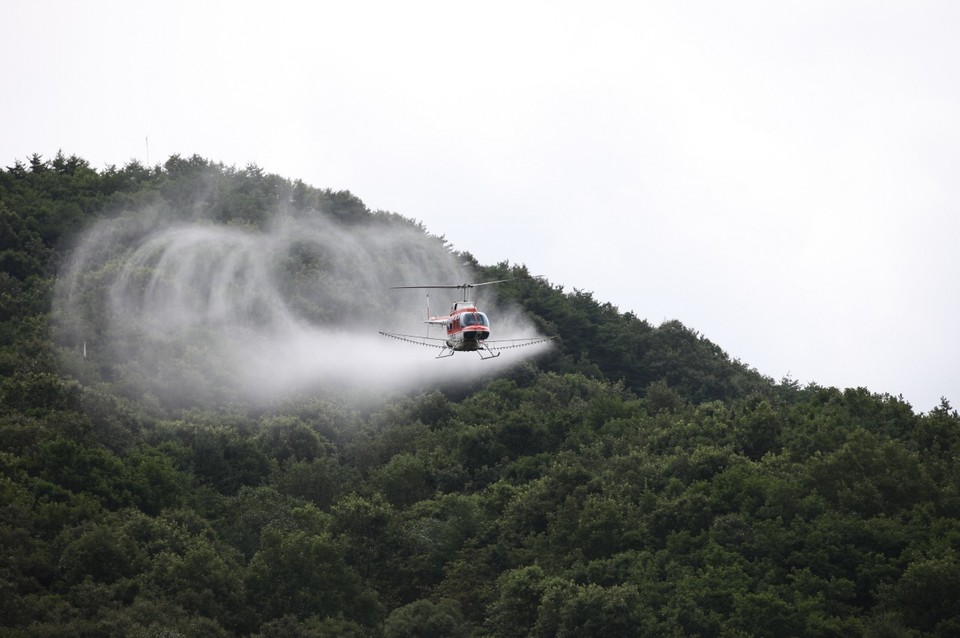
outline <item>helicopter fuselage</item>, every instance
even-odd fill
[[[430,324],[444,326],[446,333],[446,344],[452,351],[475,351],[483,348],[483,342],[490,337],[490,323],[485,313],[479,311],[473,302],[465,301],[455,303],[449,316],[443,317],[432,317],[426,321]]]

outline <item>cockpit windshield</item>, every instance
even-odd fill
[[[468,312],[460,315],[460,319],[462,327],[475,326],[482,326],[489,327],[489,321],[486,315],[481,312]]]

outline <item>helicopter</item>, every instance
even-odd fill
[[[500,356],[502,350],[533,345],[550,341],[556,337],[538,337],[502,340],[488,340],[491,333],[491,324],[486,314],[478,309],[476,303],[468,299],[469,290],[476,287],[501,283],[509,280],[504,279],[477,283],[469,283],[442,285],[402,286],[392,286],[391,289],[457,289],[462,291],[462,300],[453,302],[449,315],[443,316],[431,316],[429,309],[429,293],[427,297],[427,312],[428,336],[419,336],[379,331],[381,335],[407,342],[442,349],[437,359],[453,356],[457,352],[477,352],[482,360],[489,360]],[[433,325],[442,326],[446,332],[446,338],[429,337],[429,327]]]

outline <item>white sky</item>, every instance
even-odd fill
[[[350,190],[369,206],[410,216],[485,263],[520,262],[557,285],[584,290],[656,324],[675,317],[766,375],[902,395],[919,411],[927,411],[944,395],[960,405],[960,250],[960,3],[951,1],[519,2],[28,2],[5,0],[0,23],[0,54],[5,61],[0,94],[0,161],[9,166],[35,152],[77,154],[98,168],[135,159],[155,165],[177,152],[241,167],[247,164],[316,186]]]

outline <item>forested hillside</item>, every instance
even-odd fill
[[[36,156],[0,171],[0,632],[6,636],[960,636],[960,417],[947,401],[923,414],[896,397],[765,378],[677,320],[656,326],[581,292],[529,276],[523,265],[482,265],[398,214],[368,210],[358,197],[194,157],[96,170],[81,158],[59,154],[50,161]],[[396,308],[389,298],[354,296],[383,283],[368,273],[401,273],[412,261],[424,268],[468,268],[476,280],[509,279],[495,291],[497,307],[558,340],[554,349],[488,375],[446,384],[428,376],[371,398],[353,393],[349,359],[330,356],[336,367],[290,389],[296,349],[276,350],[269,376],[284,379],[284,392],[255,393],[266,357],[252,370],[221,365],[248,334],[275,347],[276,337],[312,327],[335,330],[369,306],[377,317]],[[197,242],[218,233],[216,252],[239,273],[223,285],[242,306],[223,306],[211,289],[174,285],[184,261],[164,260],[187,220]],[[256,261],[263,240],[307,233],[337,237],[334,243],[291,242],[272,260]],[[370,254],[335,250],[357,237],[386,238]],[[133,320],[152,303],[173,314],[156,326]],[[411,346],[410,358],[432,356]]]

